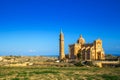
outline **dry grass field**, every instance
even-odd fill
[[[39,67],[27,66],[25,67],[0,67],[0,80],[120,80],[120,68],[106,68],[90,67],[84,67],[86,66],[82,67]]]

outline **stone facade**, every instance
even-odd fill
[[[79,39],[78,38],[77,43],[70,45],[69,46],[69,58],[72,59],[76,59],[77,58],[77,54],[80,53],[81,55],[81,59],[84,60],[104,60],[105,58],[104,49],[103,51],[102,44],[102,40],[99,39],[94,41],[93,43],[87,43],[86,45],[84,38],[83,39],[82,34]]]
[[[64,49],[64,35],[62,31],[60,32],[59,41],[59,59],[61,60],[65,58]]]

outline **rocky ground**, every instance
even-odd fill
[[[1,56],[0,59],[0,66],[28,66],[33,65],[42,64],[46,62],[46,63],[49,62],[54,62],[58,59],[56,57],[52,57],[38,56]]]

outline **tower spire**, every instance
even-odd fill
[[[80,36],[82,39],[82,34]]]
[[[59,40],[59,59],[61,60],[65,58],[64,49],[64,36],[62,30],[62,28],[60,33]]]
[[[61,27],[60,34],[63,34],[62,29]]]

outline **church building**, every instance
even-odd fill
[[[92,43],[85,43],[85,40],[82,36],[82,34],[75,44],[73,44],[69,45],[69,59],[77,59],[78,58],[77,55],[80,54],[81,60],[91,60],[89,61],[94,60],[105,60],[105,56],[104,51],[102,45],[102,40],[98,39],[96,40]],[[64,35],[62,31],[61,30],[59,37],[59,60],[62,60],[66,58],[65,56],[64,49]]]
[[[103,49],[102,44],[102,40],[98,39],[96,40],[92,43],[87,43],[86,45],[85,40],[82,36],[82,34],[79,39],[78,38],[77,43],[69,45],[69,55],[70,59],[76,59],[77,58],[77,54],[81,54],[81,60],[104,60],[105,58],[104,50]]]

